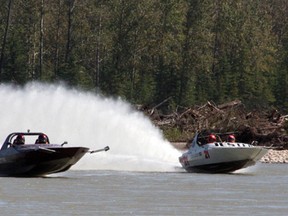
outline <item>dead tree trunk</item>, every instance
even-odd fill
[[[65,58],[65,62],[67,63],[70,57],[71,51],[71,49],[72,45],[71,47],[72,40],[71,42],[72,32],[72,26],[73,14],[76,2],[76,0],[72,0],[67,4],[69,4],[68,15],[68,20],[67,35],[66,52]]]
[[[6,24],[5,26],[4,35],[1,48],[0,65],[0,81],[2,78],[2,71],[4,58],[5,52],[6,43],[9,29],[10,23],[10,17],[12,10],[12,4],[13,0],[11,0],[8,2],[7,15]]]
[[[40,39],[39,56],[39,77],[38,77],[41,81],[42,77],[42,73],[43,57],[43,51],[44,41],[43,43],[44,39],[43,40],[44,36],[44,0],[41,0],[41,9],[40,26]]]

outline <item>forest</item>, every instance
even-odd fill
[[[119,97],[134,104],[143,104],[151,107],[166,102],[161,107],[162,111],[172,110],[176,107],[187,107],[212,101],[219,104],[234,100],[241,100],[247,107],[264,109],[271,106],[283,111],[288,112],[288,7],[287,0],[28,0],[1,0],[0,15],[0,83],[7,83],[19,86],[32,81],[51,83],[63,83],[74,88],[98,93],[107,96]]]

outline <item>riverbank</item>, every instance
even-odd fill
[[[267,154],[262,157],[260,161],[260,162],[267,163],[288,163],[288,150],[274,150],[270,149]]]

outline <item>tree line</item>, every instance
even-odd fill
[[[70,86],[100,93],[104,95],[117,95],[132,103],[154,105],[165,101],[166,109],[173,109],[177,106],[190,106],[204,103],[208,100],[218,103],[239,99],[251,108],[273,106],[283,110],[288,110],[288,5],[286,0],[136,0],[1,0],[0,15],[0,82],[22,85],[30,81],[36,81],[52,83],[61,81]]]

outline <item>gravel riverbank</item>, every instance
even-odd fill
[[[288,150],[274,150],[270,149],[267,153],[267,154],[262,157],[260,161],[260,162],[267,163],[288,163]]]

